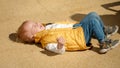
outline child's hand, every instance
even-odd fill
[[[59,37],[58,36],[57,41],[59,44],[63,44],[64,46],[65,41],[63,37]]]
[[[62,49],[63,45],[64,47],[65,41],[63,37],[58,37],[57,40],[58,44],[57,47],[58,49]]]

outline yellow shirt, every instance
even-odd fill
[[[36,33],[35,37],[33,38],[35,38],[35,42],[37,43],[41,43],[43,48],[45,48],[47,44],[52,43],[57,43],[57,39],[56,41],[57,38],[62,36],[66,41],[65,44],[65,49],[68,50],[86,50],[87,49],[85,40],[84,35],[84,33],[82,27],[79,27],[75,29],[71,28],[60,28],[52,29],[44,30],[40,32]]]

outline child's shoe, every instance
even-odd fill
[[[105,43],[100,44],[100,49],[99,53],[101,54],[105,54],[106,53],[113,48],[114,48],[120,44],[120,40],[112,40],[114,41],[110,40],[106,40],[108,41],[105,41]]]
[[[104,31],[107,38],[115,34],[115,32],[116,34],[119,28],[116,24],[115,26],[105,26],[105,27]]]
[[[85,44],[87,45],[87,49],[90,50],[94,47],[93,46],[92,43],[87,43],[89,44]]]

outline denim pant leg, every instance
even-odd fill
[[[73,27],[78,27],[82,25],[80,24],[83,24],[85,22],[89,22],[89,19],[93,18],[97,18],[95,19],[99,20],[99,22],[102,28],[104,29],[104,24],[102,20],[96,12],[90,12],[90,13],[86,15],[83,19],[82,21],[81,19],[81,22],[74,25]]]
[[[98,13],[92,12],[87,15],[85,17],[79,24],[76,24],[72,27],[77,27],[82,26],[82,27],[84,31],[85,38],[86,42],[86,44],[89,44],[91,40],[93,33],[95,35],[99,42],[100,42],[104,41],[104,37],[105,37],[103,29],[104,27],[104,25],[101,19],[97,14]]]

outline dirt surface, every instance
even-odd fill
[[[23,21],[28,20],[32,20],[38,22],[38,21],[46,23],[59,21],[63,21],[67,20],[75,22],[79,22],[84,16],[90,12],[97,12],[101,17],[102,18],[105,25],[116,25],[120,26],[120,1],[118,0],[0,0],[0,40],[0,68],[120,68],[120,45],[115,48],[111,50],[107,53],[102,55],[97,53],[98,49],[99,51],[97,44],[99,43],[94,39],[92,39],[92,40],[94,47],[92,50],[81,51],[69,52],[65,52],[65,53],[61,55],[57,55],[53,53],[46,51],[45,50],[41,48],[39,44],[29,44],[19,43],[15,42],[16,39],[15,34],[17,29]],[[120,39],[120,30],[119,33],[115,34],[115,35],[110,37],[110,38],[115,39]]]

